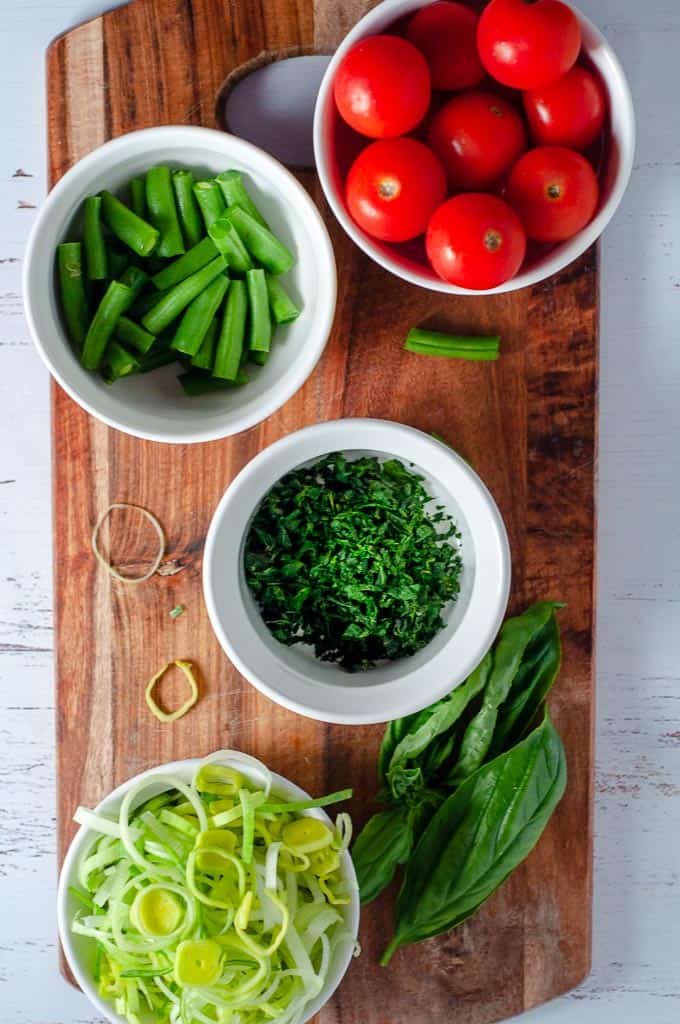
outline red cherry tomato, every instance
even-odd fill
[[[476,40],[478,17],[470,8],[453,0],[439,0],[422,8],[410,19],[405,35],[424,55],[429,67],[433,88],[453,91],[471,87],[479,83],[484,77],[485,72],[477,51]]]
[[[575,151],[562,147],[545,146],[533,149],[524,154],[513,168],[509,177],[507,193],[508,200],[519,215],[528,236],[536,241],[554,243],[566,240],[584,228],[594,216],[598,200],[598,183],[594,170],[586,158]]]
[[[580,24],[574,12],[560,0],[491,0],[481,15],[478,28],[477,43],[482,63],[491,76],[506,85],[521,90],[539,88],[556,80],[572,67],[578,56],[581,43]]]
[[[528,91],[523,94],[523,103],[533,140],[540,145],[553,145],[564,146],[580,150],[586,149],[596,138],[602,129],[606,107],[604,92],[600,82],[594,74],[580,66],[575,66],[563,76],[548,86]]]
[[[396,36],[376,35],[360,41],[349,50],[340,63],[334,81],[334,97],[341,117],[358,132],[372,138],[396,137],[412,130],[424,116],[428,108],[431,94],[429,71],[425,59],[418,49],[406,40]]]
[[[369,234],[384,241],[397,242],[411,239],[424,232],[434,211],[446,196],[446,180],[444,171],[437,157],[421,142],[408,138],[374,141],[359,154],[349,172],[346,185],[347,204],[351,215],[361,228]]]
[[[447,200],[434,214],[427,229],[426,244],[428,257],[436,273],[450,283],[476,290],[493,288],[512,278],[520,268],[526,251],[526,237],[520,219],[508,204],[498,197],[482,193],[465,193]]]
[[[428,143],[443,162],[452,189],[479,190],[491,187],[507,172],[527,146],[527,136],[522,118],[507,100],[491,92],[471,91],[454,97],[433,117],[428,134]]]

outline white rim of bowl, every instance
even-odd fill
[[[602,32],[588,17],[569,1],[584,30],[604,52],[620,87],[621,121],[629,126],[630,141],[610,196],[591,222],[567,243],[575,246],[565,259],[560,259],[551,269],[535,268],[522,275],[521,268],[516,277],[494,288],[475,290],[454,285],[436,277],[429,278],[404,266],[380,249],[354,222],[331,186],[332,174],[328,158],[328,149],[324,143],[324,122],[326,105],[332,101],[332,82],[338,66],[348,49],[358,40],[372,34],[375,23],[383,23],[389,8],[395,8],[395,19],[428,4],[415,0],[383,0],[367,14],[352,28],[334,54],[322,79],[314,110],[313,143],[317,173],[326,199],[343,229],[361,250],[375,262],[397,277],[423,288],[448,294],[479,296],[506,293],[532,286],[558,273],[583,254],[600,236],[618,208],[629,183],[635,155],[636,130],[634,109],[630,87],[618,57]]]
[[[34,345],[50,373],[64,391],[82,408],[97,420],[126,434],[145,440],[176,444],[191,444],[217,440],[240,433],[262,422],[284,405],[300,388],[313,372],[326,346],[334,320],[337,296],[337,272],[334,251],[328,230],[317,206],[304,188],[286,167],[265,151],[245,140],[221,130],[196,126],[170,125],[137,130],[107,141],[82,158],[62,176],[48,194],[31,229],[26,246],[22,279],[23,308]],[[190,146],[200,141],[209,145],[209,139],[228,139],[233,148],[243,154],[243,162],[247,163],[249,155],[253,154],[270,165],[275,175],[282,175],[308,211],[310,226],[314,225],[314,248],[318,247],[319,259],[326,264],[327,272],[321,275],[319,283],[321,293],[319,342],[315,348],[304,349],[299,359],[299,372],[286,389],[263,397],[261,404],[242,420],[236,429],[213,426],[201,428],[197,426],[190,437],[177,434],[133,429],[111,416],[101,413],[88,401],[82,398],[55,367],[40,337],[28,297],[31,290],[29,282],[35,252],[40,245],[40,234],[53,206],[76,175],[99,161],[102,153],[110,149],[123,155],[127,144],[144,137],[152,137],[162,143],[164,136],[176,143],[179,132]]]
[[[496,502],[481,478],[454,450],[419,429],[393,421],[365,418],[349,418],[328,421],[303,428],[282,438],[259,453],[238,473],[226,490],[213,514],[204,546],[203,569],[203,594],[211,625],[220,645],[234,666],[248,682],[274,702],[302,716],[329,723],[348,725],[376,724],[416,712],[440,699],[462,682],[477,666],[494,641],[506,613],[511,583],[511,555],[506,528]],[[264,496],[283,475],[299,465],[333,451],[377,450],[409,462],[409,457],[401,453],[395,441],[400,435],[408,440],[429,446],[458,473],[464,475],[488,514],[491,533],[498,550],[497,570],[498,584],[495,593],[489,579],[483,592],[477,580],[472,592],[476,600],[493,604],[493,614],[489,619],[484,634],[456,671],[460,678],[457,684],[451,683],[455,673],[443,674],[442,683],[430,691],[425,699],[415,694],[411,700],[404,701],[390,717],[362,710],[329,712],[325,707],[301,703],[283,693],[251,670],[235,649],[218,613],[211,579],[218,533],[227,506],[233,502],[255,474],[267,468],[267,479],[262,493],[251,510],[251,515]],[[415,668],[397,680],[358,687],[357,696],[385,696],[386,688],[396,683],[410,685],[419,674],[430,669],[438,660],[446,657],[447,644],[427,664]],[[297,449],[307,441],[315,440],[317,434],[326,439],[299,454]],[[450,638],[459,637],[467,618],[467,612]],[[282,465],[274,465],[284,452],[288,456]],[[279,672],[293,672],[286,666],[279,665]],[[319,684],[319,692],[328,691],[329,687]],[[243,534],[238,537],[240,551]]]
[[[69,882],[80,854],[80,843],[86,841],[88,834],[96,835],[93,831],[85,826],[79,826],[68,847],[59,875],[57,894],[57,908],[58,932],[64,955],[73,974],[84,995],[112,1024],[125,1024],[124,1018],[116,1013],[112,1005],[100,997],[91,978],[82,970],[74,953],[67,907]],[[344,979],[353,957],[353,946],[357,939],[361,913],[357,879],[351,855],[345,850],[342,856],[344,870],[350,881],[354,883],[351,902],[348,906],[348,928],[351,935],[351,944],[348,940],[344,964],[335,984],[326,996],[323,1003],[318,1006],[315,999],[310,1005],[314,1010],[304,1017],[304,1024],[328,1002]],[[121,783],[99,802],[94,810],[98,812],[117,799],[121,799],[129,789],[140,781],[157,775],[161,776],[185,772],[191,773],[205,758],[188,758],[152,767]],[[310,799],[310,794],[284,776],[272,771],[273,785],[280,784],[294,799]],[[332,826],[333,822],[324,808],[313,808],[305,813],[317,818]]]

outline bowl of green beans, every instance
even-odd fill
[[[335,310],[336,272],[332,246],[322,218],[307,192],[281,164],[254,145],[224,132],[191,126],[167,126],[134,132],[107,143],[83,158],[60,179],[41,209],[28,242],[24,271],[24,301],[29,328],[40,356],[63,389],[89,413],[111,426],[144,439],[183,444],[212,440],[238,433],[265,419],[288,400],[310,376],[328,340]]]

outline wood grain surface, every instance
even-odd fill
[[[569,790],[535,852],[473,920],[450,935],[398,953],[387,971],[375,964],[390,927],[390,894],[363,912],[361,952],[335,998],[317,1017],[324,1024],[432,1024],[447,1020],[486,1024],[534,1006],[576,985],[589,970],[591,943],[594,498],[597,374],[597,263],[594,249],[549,282],[509,296],[453,298],[416,289],[388,275],[361,254],[333,222],[313,174],[300,176],[325,214],[338,260],[339,298],[334,328],[325,356],[311,379],[285,407],[261,425],[233,439],[196,446],[168,446],[139,441],[97,423],[53,385],[54,507],[59,840],[61,857],[73,832],[71,817],[77,803],[94,804],[118,782],[156,763],[232,746],[251,752],[314,793],[353,784],[357,795],[351,807],[358,825],[369,814],[381,727],[343,727],[312,723],[267,701],[235,672],[212,635],[201,595],[201,549],[213,508],[234,474],[263,447],[299,426],[342,416],[375,415],[443,434],[472,463],[493,492],[506,521],[513,552],[513,610],[537,598],[560,598],[568,604],[562,615],[564,667],[551,704],[567,749],[570,771]],[[167,123],[215,124],[215,100],[226,74],[261,52],[290,47],[331,49],[370,4],[290,0],[137,0],[61,36],[48,51],[48,122],[51,183],[100,142],[133,129]],[[169,545],[161,574],[138,588],[122,587],[97,566],[90,552],[91,527],[101,511],[113,501],[130,501],[155,511],[165,527]],[[407,327],[424,320],[464,331],[501,333],[504,355],[497,365],[450,362],[409,355],[401,347]],[[202,672],[202,700],[189,716],[173,725],[160,725],[144,708],[143,685],[162,663],[178,657],[193,660]],[[111,522],[110,549],[127,568],[153,550],[153,533],[124,513]],[[187,611],[174,621],[168,611],[181,602]]]

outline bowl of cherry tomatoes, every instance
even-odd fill
[[[330,61],[319,91],[314,118],[314,146],[317,171],[330,206],[346,232],[366,254],[390,272],[416,285],[453,294],[507,292],[537,283],[564,268],[597,240],[619,205],[633,168],[635,121],[630,91],[620,63],[601,32],[583,14],[561,0],[490,0],[480,13],[467,3],[448,0],[384,0],[351,30]]]

